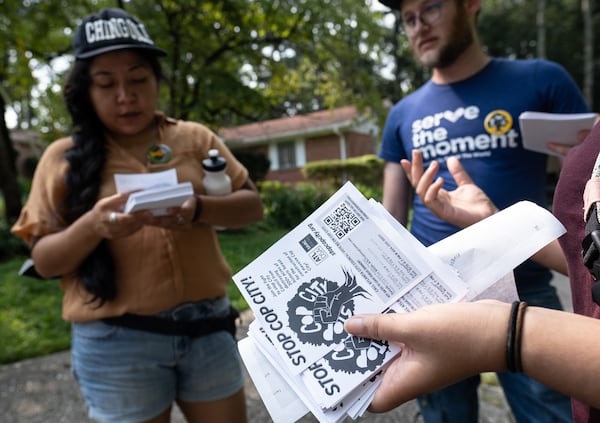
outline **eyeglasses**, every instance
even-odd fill
[[[423,25],[433,25],[441,16],[441,11],[442,3],[446,0],[439,0],[423,7],[418,14],[408,13],[402,17],[402,21],[403,27],[407,35],[415,35],[417,28],[417,23],[419,22]]]

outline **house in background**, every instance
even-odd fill
[[[378,140],[379,130],[375,120],[367,114],[362,114],[353,106],[339,108],[238,126],[219,129],[217,133],[232,152],[247,152],[264,154],[270,161],[271,167],[265,179],[293,183],[303,181],[302,167],[309,162],[324,160],[344,159],[376,153]]]

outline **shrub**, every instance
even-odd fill
[[[264,206],[265,214],[264,224],[268,226],[280,228],[291,229],[296,226],[307,217],[335,192],[335,189],[323,184],[301,183],[295,185],[287,184],[276,181],[264,181],[259,184],[259,187]]]
[[[323,183],[317,183],[303,182],[295,184],[288,184],[277,181],[262,181],[258,186],[264,206],[265,218],[261,225],[268,228],[275,228],[292,229],[300,223],[319,207],[332,195],[336,192],[340,185],[335,185]],[[355,183],[356,187],[367,199],[371,198],[380,202],[382,198],[382,184],[368,185],[360,183]]]
[[[380,184],[375,186],[362,184],[357,182],[355,185],[358,190],[368,199],[372,198],[380,203],[382,201],[383,193],[383,186]]]
[[[341,186],[345,181],[350,180],[356,185],[375,186],[380,186],[382,182],[383,169],[384,161],[373,155],[366,155],[358,157],[354,157],[344,160],[328,160],[316,161],[306,164],[302,170],[304,175],[308,179],[324,183],[328,183],[334,186]]]

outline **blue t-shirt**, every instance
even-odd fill
[[[411,160],[412,149],[418,149],[422,152],[425,168],[433,160],[439,161],[445,189],[452,190],[456,188],[453,178],[447,171],[446,158],[456,156],[474,180],[501,209],[521,200],[530,200],[545,207],[545,195],[547,155],[523,149],[518,118],[523,111],[566,113],[580,113],[589,111],[581,92],[569,74],[558,64],[544,60],[514,60],[494,58],[478,73],[464,81],[440,85],[430,81],[395,105],[389,113],[385,127],[379,156],[387,161],[398,162],[403,158]],[[456,232],[458,228],[434,216],[415,194],[411,231],[424,245],[430,245]],[[546,270],[546,280],[550,273]]]

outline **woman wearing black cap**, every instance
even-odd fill
[[[219,248],[214,226],[240,227],[262,220],[262,202],[246,170],[216,136],[201,124],[174,120],[156,111],[161,73],[158,57],[167,54],[156,46],[141,22],[119,9],[105,9],[84,19],[74,35],[73,47],[76,60],[65,84],[64,97],[73,121],[73,135],[53,142],[45,151],[34,176],[30,195],[12,231],[30,244],[37,272],[44,277],[60,277],[63,294],[63,318],[73,323],[72,367],[87,403],[91,417],[104,422],[168,422],[174,400],[190,422],[245,422],[246,416],[242,368],[234,335],[236,312],[229,305],[226,288],[232,274]],[[195,191],[182,205],[157,214],[147,210],[133,213],[122,212],[130,193],[117,193],[114,174],[146,174],[175,169],[179,182],[190,181]],[[214,148],[227,160],[227,171],[232,183],[232,194],[218,197],[204,195],[202,162]]]

